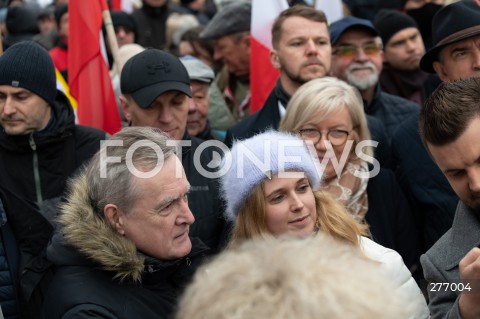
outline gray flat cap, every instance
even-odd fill
[[[251,4],[246,2],[239,2],[230,4],[217,13],[207,25],[203,32],[199,35],[202,39],[216,39],[220,37],[239,32],[243,32],[250,31],[251,19]]]
[[[200,60],[192,56],[188,55],[180,58],[181,61],[187,70],[190,80],[195,80],[203,82],[210,83],[214,80],[215,76],[214,71],[206,64]]]

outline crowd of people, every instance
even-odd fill
[[[123,128],[112,136],[99,129],[78,124],[69,98],[57,87],[58,76],[68,81],[69,0],[56,0],[45,6],[34,0],[0,1],[3,53],[0,57],[0,318],[282,318],[480,318],[480,75],[480,1],[466,0],[343,1],[344,17],[334,21],[314,7],[315,1],[285,1],[286,7],[271,24],[270,62],[279,75],[263,106],[254,113],[251,108],[252,0],[132,0],[133,12],[110,11],[121,58],[112,64],[111,75]]]

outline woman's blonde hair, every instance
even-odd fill
[[[315,202],[317,217],[315,229],[336,239],[347,242],[355,246],[359,246],[359,236],[367,235],[367,226],[360,223],[353,219],[343,206],[339,203],[328,193],[322,190],[314,191]],[[266,202],[262,183],[256,186],[239,211],[229,244],[230,249],[237,247],[244,241],[249,240],[266,239],[272,236],[267,227]]]
[[[305,124],[311,122],[311,120],[320,121],[329,117],[339,111],[343,106],[347,107],[349,114],[350,114],[355,132],[355,142],[372,139],[371,137],[364,112],[362,99],[359,93],[355,88],[340,80],[332,77],[325,77],[312,80],[301,86],[294,94],[290,100],[286,109],[286,113],[279,126],[279,130],[293,133],[297,133]],[[366,155],[373,156],[373,151],[371,147],[366,147],[363,151]]]

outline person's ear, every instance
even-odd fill
[[[119,99],[120,99],[121,106],[127,122],[131,122],[131,106],[128,100],[124,95],[120,95]]]
[[[272,49],[270,52],[270,59],[271,63],[275,69],[280,69],[281,67],[280,60],[279,62],[279,57],[277,51],[278,50]]]
[[[124,215],[121,211],[116,205],[112,204],[107,204],[104,208],[104,214],[105,218],[116,231],[121,235],[125,235],[124,224]]]
[[[433,67],[433,68],[442,81],[444,82],[448,81],[448,74],[447,74],[444,66],[441,62],[437,61],[434,61],[432,65]]]

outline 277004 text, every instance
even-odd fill
[[[429,284],[430,288],[430,291],[453,291],[453,292],[457,291],[462,292],[462,291],[466,291],[470,292],[471,290],[470,284],[468,283],[462,284],[464,283],[431,283]]]

